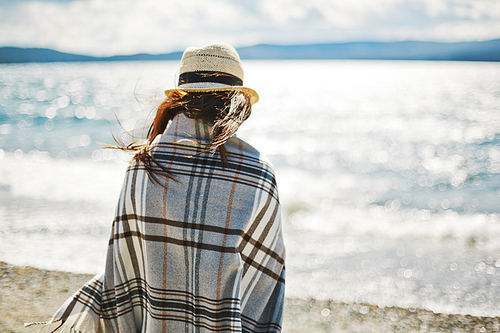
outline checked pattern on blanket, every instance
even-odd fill
[[[105,271],[90,281],[62,306],[43,330],[63,332],[281,332],[284,295],[284,247],[281,227],[280,208],[275,178],[271,165],[252,147],[235,136],[225,143],[229,164],[223,169],[218,154],[203,153],[202,148],[209,136],[209,127],[205,124],[182,115],[176,117],[158,141],[152,155],[173,174],[173,180],[163,176],[157,183],[149,178],[142,164],[135,163],[128,168],[119,200],[108,249]]]

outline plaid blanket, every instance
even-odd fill
[[[105,271],[91,280],[61,307],[43,331],[76,332],[281,332],[284,295],[284,253],[277,188],[272,168],[254,148],[235,136],[225,144],[228,155],[228,166],[222,169],[219,155],[202,153],[201,144],[208,142],[210,128],[201,122],[193,120],[183,115],[178,115],[160,138],[152,155],[173,174],[174,180],[163,177],[157,183],[148,177],[143,165],[135,163],[128,168],[119,200],[108,249]]]

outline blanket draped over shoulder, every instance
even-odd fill
[[[127,170],[112,229],[104,272],[94,277],[62,306],[42,331],[47,332],[177,332],[280,332],[283,312],[285,270],[279,199],[272,167],[255,149],[235,136],[226,143],[228,165],[223,168],[218,154],[203,153],[203,144],[207,142],[210,128],[206,124],[178,114],[157,142],[152,155],[172,174],[173,178],[160,176],[158,182],[151,180],[141,163],[133,163]]]

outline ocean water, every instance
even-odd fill
[[[391,61],[322,61],[245,61],[245,83],[259,92],[261,99],[238,135],[262,151],[275,165],[282,204],[287,251],[287,296],[292,297],[311,297],[351,302],[367,302],[381,306],[421,307],[440,312],[500,315],[500,63]],[[102,270],[110,228],[128,157],[115,151],[102,149],[101,143],[113,143],[113,136],[142,125],[167,88],[173,88],[178,62],[75,63],[0,65],[0,259],[15,264],[78,272],[97,273]]]

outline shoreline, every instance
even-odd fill
[[[283,333],[308,332],[411,332],[487,332],[500,331],[500,317],[492,317],[455,314],[441,314],[422,309],[407,309],[395,307],[389,307],[381,308],[375,305],[365,304],[353,304],[331,301],[322,301],[310,299],[286,298],[283,328]],[[0,327],[0,331],[8,333],[30,332],[36,332],[41,326],[24,327],[24,322],[47,321],[63,303],[86,282],[94,276],[90,274],[81,274],[47,270],[28,267],[16,266],[0,261]]]

